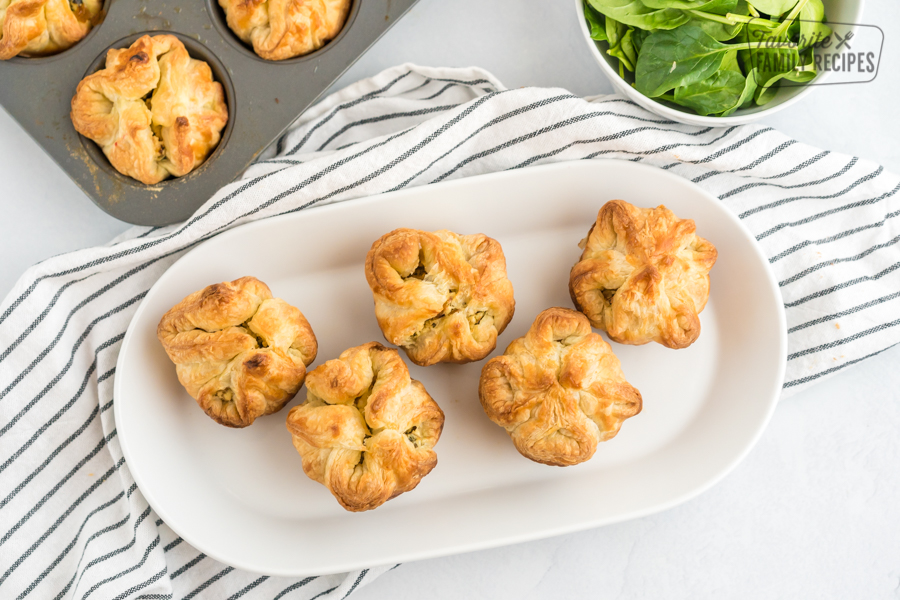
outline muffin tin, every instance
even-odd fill
[[[261,59],[226,26],[224,13],[215,0],[187,2],[151,2],[147,0],[106,0],[105,17],[81,42],[58,54],[40,58],[15,58],[0,62],[0,103],[100,208],[118,219],[140,225],[165,225],[185,220],[220,188],[239,177],[246,167],[418,0],[354,0],[346,22],[338,36],[322,48],[305,56],[276,62]],[[192,57],[206,61],[224,88],[230,117],[219,144],[203,164],[184,177],[168,179],[150,187],[117,172],[96,144],[75,132],[69,116],[71,100],[80,79],[104,66],[107,49],[130,46],[142,34],[172,33],[182,40]]]

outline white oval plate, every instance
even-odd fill
[[[753,237],[718,200],[688,181],[658,169],[629,162],[604,160],[563,163],[476,177],[346,202],[252,223],[221,234],[186,254],[161,277],[140,305],[124,339],[115,376],[115,420],[128,467],[148,502],[171,528],[203,553],[238,568],[281,577],[321,574],[487,548],[599,526],[664,510],[699,494],[729,472],[750,450],[771,416],[783,382],[786,348],[785,318],[779,290]],[[177,382],[174,368],[154,335],[159,318],[186,295],[209,284],[252,274],[268,284],[275,295],[302,309],[320,341],[315,367],[351,346],[383,339],[374,317],[372,297],[363,273],[364,257],[374,239],[397,227],[489,234],[503,244],[517,305],[514,319],[499,340],[497,353],[526,331],[539,311],[552,306],[572,307],[567,288],[569,270],[581,253],[578,247],[603,203],[617,197],[647,208],[663,203],[681,217],[696,220],[698,232],[716,245],[719,253],[699,340],[688,349],[674,351],[653,343],[640,347],[612,344],[628,380],[643,393],[643,413],[627,421],[616,438],[602,444],[589,462],[567,469],[543,466],[519,456],[505,432],[486,418],[477,398],[477,383],[483,363],[410,368],[413,377],[422,381],[447,415],[435,470],[415,489],[368,513],[346,513],[324,487],[306,478],[285,426],[288,409],[305,398],[305,389],[283,410],[240,430],[225,428],[208,418]]]

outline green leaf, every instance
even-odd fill
[[[832,29],[827,25],[823,23],[825,15],[822,0],[809,0],[803,7],[798,18],[800,27],[799,36],[800,49],[805,48],[823,40],[832,34]]]
[[[726,52],[725,56],[720,67],[720,70],[731,70],[743,75],[737,59],[738,50],[734,49],[736,50]]]
[[[725,15],[729,13],[744,14],[749,14],[749,7],[745,7],[742,12],[741,5],[746,4],[745,0],[713,0],[703,6],[701,10],[714,14]]]
[[[619,59],[623,67],[629,71],[634,71],[637,58],[637,51],[634,46],[633,39],[634,28],[628,28],[615,45],[609,48],[608,54]]]
[[[749,40],[751,48],[741,53],[746,70],[755,69],[758,88],[756,92],[757,104],[760,95],[777,81],[784,77],[784,74],[803,64],[798,47],[775,47],[775,45],[789,43],[787,36],[777,36],[766,26],[753,23],[747,25],[741,36],[741,40]]]
[[[643,4],[650,8],[660,9],[664,9],[668,8],[680,10],[698,9],[719,0],[642,0]]]
[[[621,38],[627,29],[627,26],[609,17],[605,17],[605,28],[607,39],[611,47],[619,44]]]
[[[737,51],[731,51],[723,62],[723,67],[708,78],[693,84],[676,88],[674,92],[674,100],[677,104],[691,108],[701,115],[719,114],[738,105],[746,85],[746,79],[742,74],[736,60]]]
[[[799,0],[787,15],[784,16],[780,24],[774,29],[773,34],[776,36],[785,36],[790,37],[793,30],[795,35],[799,33],[799,25],[796,20],[809,0]]]
[[[782,80],[797,84],[805,84],[815,78],[817,74],[811,50],[808,50],[802,58],[800,63],[793,69],[772,75],[758,88],[755,94],[755,100],[758,105],[763,105],[771,101],[775,96]]]
[[[634,28],[632,36],[633,44],[637,53],[640,53],[643,43],[650,34],[650,32],[638,28]]]
[[[604,15],[627,25],[647,30],[673,29],[682,25],[688,21],[688,17],[682,11],[674,9],[654,9],[647,6],[640,0],[588,0],[593,8]]]
[[[754,96],[754,100],[758,106],[762,106],[771,101],[775,96],[777,94],[779,81],[784,77],[786,73],[780,73],[768,79],[768,80],[764,85],[760,86],[758,80],[757,82],[758,86]]]
[[[727,41],[736,37],[744,27],[744,23],[738,22],[730,25],[697,16],[696,13],[691,13],[691,20],[686,24],[697,26],[704,30],[707,34],[719,41]],[[731,0],[723,0],[718,6],[704,7],[703,11],[713,14],[720,15],[731,13],[745,16],[749,16],[749,6],[745,0],[741,0],[736,3]]]
[[[602,41],[608,41],[605,30],[604,16],[600,13],[593,9],[586,0],[584,3],[584,15],[590,30],[590,35],[593,40]]]
[[[698,27],[687,25],[671,31],[655,31],[644,41],[636,66],[636,89],[649,97],[655,97],[677,87],[688,86],[708,78],[719,69],[727,52],[733,48],[717,41]]]
[[[701,28],[709,36],[718,41],[727,41],[736,37],[741,31],[743,27],[743,23],[737,23],[733,25],[729,25],[697,17],[692,17],[687,24],[693,26]]]
[[[770,16],[780,16],[788,12],[797,4],[798,0],[749,0],[750,4],[757,9],[757,10]]]
[[[756,77],[756,71],[752,69],[745,79],[745,84],[741,94],[738,100],[733,106],[719,114],[720,117],[726,117],[731,115],[738,109],[746,106],[752,104],[754,95],[757,88]]]

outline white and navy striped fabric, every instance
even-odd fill
[[[768,254],[787,307],[790,346],[785,395],[900,342],[900,179],[869,162],[805,146],[765,126],[702,128],[668,122],[615,95],[586,101],[559,89],[504,89],[490,74],[478,69],[433,69],[403,65],[349,87],[312,108],[242,180],[224,188],[185,223],[162,228],[134,228],[110,244],[55,257],[27,270],[0,308],[0,598],[146,598],[344,598],[394,565],[343,575],[294,580],[263,577],[235,570],[204,556],[168,529],[146,502],[124,463],[113,418],[113,383],[117,353],[132,314],[153,283],[186,250],[221,231],[248,221],[406,187],[556,161],[602,157],[643,162],[668,170],[709,190],[743,219]]]

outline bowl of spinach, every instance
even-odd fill
[[[817,71],[816,53],[828,46],[832,31],[827,22],[856,23],[861,15],[864,0],[576,0],[581,29],[595,57],[616,91],[661,116],[683,123],[707,126],[724,126],[751,122],[798,102],[829,75]]]

